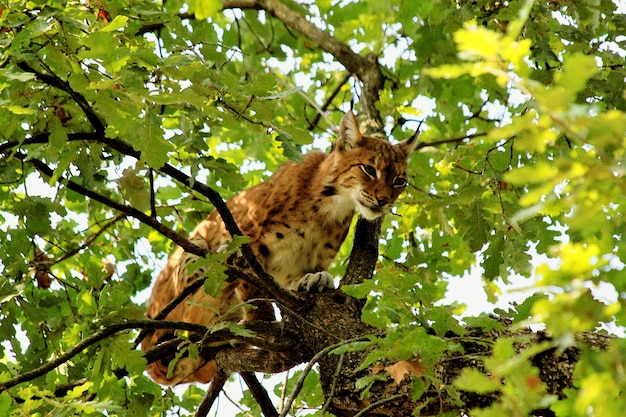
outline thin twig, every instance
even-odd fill
[[[342,353],[339,358],[337,366],[332,378],[332,382],[331,389],[322,408],[320,413],[322,417],[324,416],[331,404],[334,396],[343,365],[345,357],[345,353]]]
[[[332,127],[332,123],[326,118],[325,113],[328,109],[330,105],[335,98],[338,94],[345,83],[347,83],[352,76],[352,74],[348,72],[342,79],[331,93],[326,99],[321,107],[322,108],[316,108],[317,112],[315,119],[311,122],[309,122],[308,130],[313,130],[318,124],[323,116]]]
[[[360,411],[353,417],[363,417],[367,415],[371,411],[383,405],[396,400],[403,398],[408,397],[408,394],[403,393],[397,394],[381,400],[371,404]]]
[[[228,395],[228,391],[223,389],[222,394],[232,405],[238,409],[240,413],[247,417],[258,417],[256,416],[255,416],[247,410],[244,409],[239,402]]]
[[[92,244],[92,243],[108,229],[116,223],[121,220],[125,219],[128,215],[126,213],[122,213],[115,216],[104,224],[100,229],[90,236],[79,246],[65,253],[61,258],[55,259],[49,264],[50,266],[61,262],[75,255]]]
[[[307,364],[300,375],[291,393],[287,399],[279,417],[285,417],[289,411],[295,399],[302,389],[304,384],[304,381],[316,363],[324,356],[333,350],[346,344],[364,340],[369,340],[363,336],[361,336],[331,345],[318,352]]]
[[[486,136],[487,135],[486,131],[473,134],[465,135],[457,137],[450,138],[438,140],[426,143],[424,142],[419,142],[416,146],[416,150],[427,147],[436,146],[449,143],[457,143],[469,139]]]

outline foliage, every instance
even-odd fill
[[[133,208],[183,236],[213,208],[206,198],[160,171],[165,163],[218,190],[224,198],[262,179],[286,159],[296,159],[317,138],[316,147],[325,147],[332,127],[359,91],[358,81],[313,41],[270,14],[245,1],[125,1],[72,2],[15,0],[0,8],[0,299],[0,383],[38,367],[112,324],[143,317],[146,290],[173,246],[171,240],[123,207]],[[542,323],[555,342],[532,347],[531,352],[573,344],[576,333],[626,324],[624,272],[626,108],[625,90],[626,10],[610,1],[439,2],[431,1],[369,0],[353,1],[284,2],[363,56],[373,52],[380,60],[385,81],[376,105],[384,119],[386,132],[397,141],[409,135],[419,120],[426,120],[420,147],[410,161],[411,187],[385,222],[376,278],[345,290],[366,300],[362,320],[386,331],[368,359],[400,361],[419,356],[425,365],[424,381],[436,382],[428,367],[448,345],[442,337],[450,329],[463,336],[462,307],[444,301],[449,278],[479,271],[487,295],[495,301],[508,283],[527,276],[526,286],[538,295],[507,312],[517,324]],[[141,373],[146,362],[131,345],[136,333],[126,330],[93,345],[64,364],[30,382],[0,393],[0,409],[14,415],[160,415],[193,413],[203,394],[196,386],[183,391],[162,390]],[[446,389],[484,392],[501,389],[502,399],[474,415],[524,415],[536,407],[550,407],[558,416],[613,416],[625,408],[624,341],[616,338],[605,352],[583,351],[577,366],[575,387],[562,399],[547,394],[527,356],[515,355],[512,339],[499,341],[486,368],[491,376],[469,370]],[[310,376],[294,409],[322,407],[315,376]],[[346,242],[334,271],[341,274],[350,247]],[[489,319],[467,317],[467,324],[489,326]],[[116,274],[102,265],[115,264]]]

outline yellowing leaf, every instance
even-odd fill
[[[33,114],[37,113],[35,111],[29,108],[16,105],[6,105],[4,107],[13,113],[19,115]]]
[[[222,3],[217,0],[197,0],[189,2],[189,6],[191,11],[195,14],[196,18],[202,20],[207,19],[216,15],[222,8]]]
[[[553,179],[558,175],[559,171],[557,168],[547,162],[540,161],[533,166],[525,166],[508,172],[504,177],[505,180],[513,184],[532,184],[541,183],[548,180]]]
[[[555,74],[555,78],[558,84],[569,90],[570,95],[583,89],[587,80],[599,71],[598,67],[593,56],[585,55],[581,53],[573,53],[575,54],[565,56],[563,64],[563,72]]]
[[[454,39],[458,47],[460,57],[465,59],[482,58],[497,58],[501,39],[501,35],[482,27],[471,25],[467,25],[465,29],[458,30],[454,35]]]
[[[452,65],[442,65],[438,67],[434,68],[425,69],[424,74],[434,78],[442,78],[446,79],[457,78],[463,75],[468,74],[474,69],[474,63],[462,63],[464,64]]]
[[[129,20],[128,16],[119,15],[114,18],[114,20],[107,25],[101,29],[101,31],[106,32],[110,32],[115,31],[125,26]]]
[[[561,247],[560,256],[562,263],[560,268],[562,272],[568,272],[572,274],[582,274],[591,270],[597,267],[598,260],[598,256],[600,253],[600,248],[595,244],[590,243],[586,245],[575,243],[569,243]]]
[[[452,171],[452,167],[453,169],[454,165],[452,162],[448,162],[448,161],[444,159],[435,163],[435,167],[439,173],[440,172],[443,176],[449,175]]]
[[[513,64],[518,71],[522,69],[526,69],[529,67],[523,59],[530,55],[530,48],[532,44],[531,39],[525,39],[518,42],[512,42],[505,47],[501,52],[502,58],[507,61]]]

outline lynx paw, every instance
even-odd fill
[[[334,284],[332,275],[326,271],[320,271],[322,272],[308,273],[303,276],[298,283],[297,288],[298,291],[315,292],[321,292],[327,289],[334,289]]]

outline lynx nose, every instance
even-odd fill
[[[390,199],[387,197],[377,197],[377,202],[380,207],[382,207],[388,204]]]

